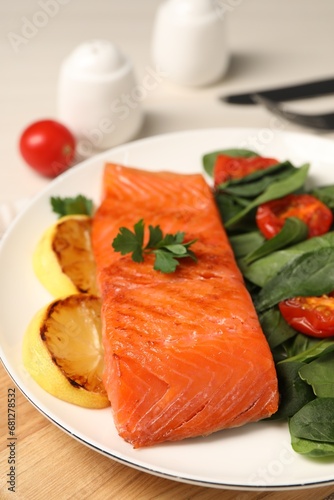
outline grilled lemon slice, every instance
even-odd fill
[[[46,230],[36,247],[33,257],[33,266],[36,276],[49,292],[55,297],[61,297],[72,294],[83,293],[98,294],[96,282],[96,267],[91,242],[91,224],[92,220],[89,216],[83,215],[70,215],[61,218]]]
[[[23,341],[23,362],[26,369],[33,378],[41,387],[54,396],[65,401],[87,408],[102,408],[110,405],[107,396],[102,380],[103,364],[103,348],[101,338],[101,302],[100,298],[90,294],[77,294],[55,300],[36,314],[27,328]]]

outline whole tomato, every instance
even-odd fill
[[[21,136],[19,144],[20,151],[27,164],[42,175],[48,177],[53,178],[62,173],[70,167],[74,158],[76,142],[72,133],[62,124],[54,120],[48,119],[35,122],[26,128]]]

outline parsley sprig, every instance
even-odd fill
[[[93,204],[92,200],[88,199],[83,195],[79,195],[75,197],[63,197],[65,198],[57,197],[51,197],[50,202],[51,202],[52,210],[59,215],[59,218],[63,216],[70,215],[82,214],[86,215],[91,216],[93,212]]]
[[[196,254],[188,248],[197,240],[194,240],[184,243],[185,232],[177,232],[174,234],[164,234],[159,226],[153,226],[149,225],[149,237],[148,242],[144,247],[144,242],[145,224],[142,218],[133,227],[133,231],[125,227],[121,227],[118,234],[112,242],[112,246],[116,252],[119,252],[124,255],[132,252],[132,260],[139,263],[144,261],[145,254],[155,254],[154,269],[166,273],[170,273],[174,272],[179,264],[179,259],[189,257],[197,262]]]

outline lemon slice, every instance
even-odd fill
[[[96,279],[96,267],[91,242],[91,226],[92,220],[89,216],[83,215],[70,215],[61,218],[47,229],[38,243],[33,255],[33,266],[36,276],[49,292],[55,297],[61,297],[72,294],[83,293],[98,294]]]
[[[23,363],[27,371],[40,386],[54,396],[65,401],[88,408],[102,408],[110,405],[107,396],[102,380],[103,364],[103,350],[101,338],[101,298],[88,294],[76,294],[52,302],[37,313],[29,324],[23,339]]]

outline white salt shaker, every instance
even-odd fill
[[[114,43],[106,40],[92,40],[79,45],[65,60],[61,66],[58,87],[58,116],[60,121],[70,129],[77,139],[79,155],[88,156],[98,150],[110,148],[127,141],[135,136],[139,130],[142,122],[141,101],[141,95],[137,90],[137,86],[131,61],[126,57]]]
[[[155,64],[166,73],[168,78],[176,83],[189,86],[203,86],[213,83],[223,76],[227,69],[229,58],[226,37],[226,20],[216,0],[166,0],[157,11],[153,33],[152,46],[152,54]]]

